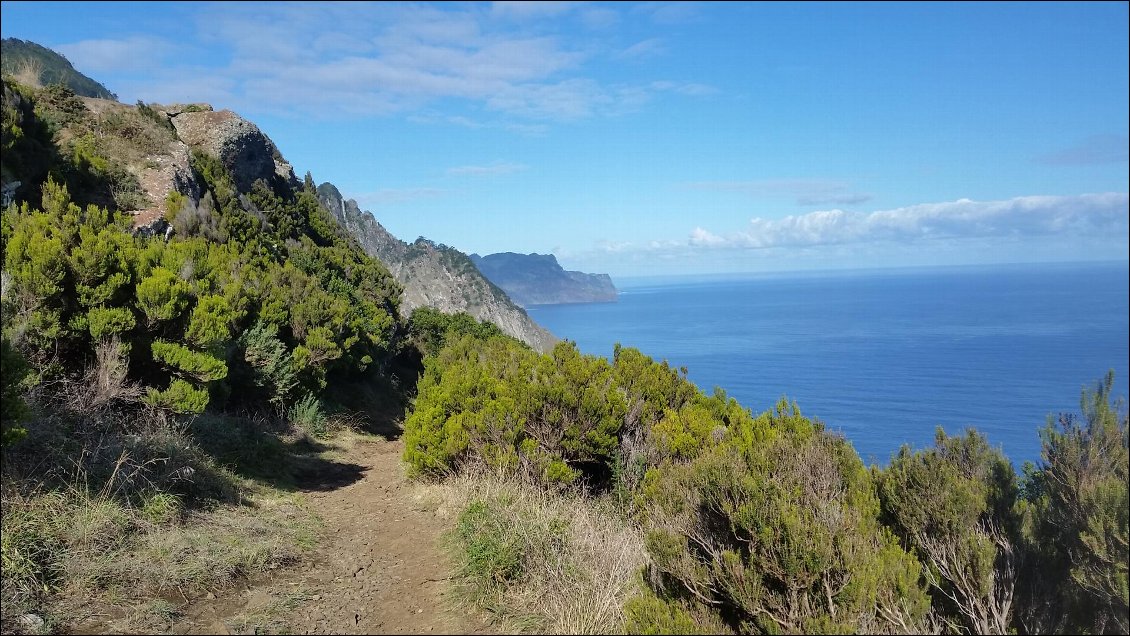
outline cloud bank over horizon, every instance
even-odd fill
[[[694,227],[687,242],[692,247],[747,249],[828,245],[872,241],[988,237],[1028,237],[1058,234],[1085,235],[1127,234],[1130,197],[1127,193],[1103,193],[1072,196],[1027,196],[998,201],[977,201],[965,199],[949,202],[921,204],[867,213],[833,209],[788,216],[778,219],[752,218],[747,228],[719,235],[701,227]]]
[[[558,258],[572,267],[588,267],[590,272],[607,270],[622,275],[647,275],[653,262],[675,263],[693,273],[836,267],[848,262],[862,266],[923,265],[951,263],[954,254],[980,254],[964,263],[1127,259],[1130,248],[1130,194],[1111,192],[1070,196],[1025,196],[993,201],[960,200],[920,204],[869,212],[821,210],[773,219],[754,217],[741,229],[717,232],[698,225],[682,239],[600,240],[592,249],[581,251],[554,249]]]

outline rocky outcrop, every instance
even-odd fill
[[[618,292],[608,274],[593,274],[564,270],[553,255],[521,254],[507,252],[481,256],[473,253],[470,258],[482,273],[493,283],[500,287],[516,302],[524,306],[547,304],[613,302],[618,301]]]
[[[170,192],[177,192],[185,196],[193,205],[199,201],[204,190],[197,180],[191,165],[190,148],[182,142],[177,140],[170,143],[167,153],[151,156],[146,165],[135,168],[139,181],[150,205],[143,209],[131,211],[134,217],[134,228],[150,227],[164,216],[166,199]],[[165,232],[162,227],[158,232]]]
[[[132,167],[152,206],[133,211],[135,231],[141,234],[165,232],[164,228],[158,227],[168,193],[175,191],[185,196],[189,205],[198,205],[204,191],[192,167],[191,152],[194,147],[219,159],[230,172],[239,190],[247,193],[256,180],[262,179],[271,184],[294,188],[300,186],[292,167],[283,157],[273,142],[253,123],[228,110],[215,111],[208,104],[176,104],[167,106],[153,105],[154,110],[171,121],[176,137],[165,151],[149,157],[143,166]]]
[[[404,315],[409,315],[415,308],[426,306],[448,313],[465,312],[479,320],[492,322],[504,332],[541,351],[547,351],[559,340],[537,324],[499,288],[486,279],[465,254],[453,248],[421,239],[411,244],[401,241],[391,234],[368,212],[361,211],[354,200],[345,200],[333,184],[325,183],[318,187],[318,195],[321,202],[360,243],[367,253],[381,260],[404,288],[401,308]]]
[[[240,191],[248,191],[256,179],[262,179],[272,184],[279,178],[292,187],[298,187],[299,183],[290,164],[286,162],[273,142],[254,124],[229,110],[216,111],[193,108],[184,108],[180,110],[167,111],[180,140],[189,145],[197,147],[218,158],[231,173]]]

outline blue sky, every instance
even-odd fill
[[[1128,259],[1129,68],[1128,3],[887,4],[473,3],[419,4],[2,2],[1,33],[50,46],[129,103],[202,101],[243,114],[271,136],[297,171],[335,184],[395,234],[409,241],[421,235],[472,252],[554,252],[566,268],[631,275],[1044,261]]]

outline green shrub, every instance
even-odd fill
[[[137,284],[136,291],[137,306],[147,318],[151,327],[160,321],[169,321],[181,315],[188,306],[190,298],[190,286],[176,276],[173,272],[163,268],[155,268],[152,273]]]
[[[7,446],[21,439],[27,431],[20,425],[26,413],[26,407],[22,395],[22,382],[31,370],[24,359],[5,337],[0,340],[0,445]]]
[[[477,320],[465,312],[458,312],[454,314],[447,314],[429,307],[419,307],[414,310],[408,322],[408,333],[417,348],[425,355],[434,355],[440,351],[446,342],[464,336],[470,336],[478,340],[485,340],[495,337],[506,337],[498,327],[490,322]]]
[[[196,306],[192,311],[185,337],[189,343],[198,348],[206,350],[215,348],[229,340],[231,336],[231,327],[236,321],[237,315],[225,297],[216,295],[207,295],[199,298]]]
[[[91,335],[95,340],[99,340],[124,333],[134,328],[136,321],[134,315],[128,308],[122,307],[97,307],[91,309],[87,315],[87,324]]]
[[[154,492],[144,498],[139,511],[143,518],[152,523],[160,525],[172,522],[180,516],[183,507],[180,498],[174,494],[165,492]]]
[[[1018,492],[1015,472],[1000,451],[990,447],[984,437],[972,430],[960,437],[949,437],[939,428],[934,448],[913,453],[905,446],[877,480],[885,518],[894,532],[925,562],[924,576],[931,586],[942,595],[958,600],[956,612],[949,603],[938,603],[937,609],[940,615],[977,633],[1007,633],[1012,624],[1011,607],[1017,570],[1016,551],[1019,547],[1020,511],[1015,507]]]
[[[227,375],[227,367],[224,362],[207,353],[195,352],[181,345],[161,340],[156,340],[151,343],[151,350],[154,360],[161,362],[168,366],[174,374],[181,375],[201,383],[211,382],[224,379]]]
[[[323,437],[327,431],[327,419],[320,402],[313,394],[307,394],[292,406],[288,413],[290,423],[295,427],[311,437]]]
[[[712,620],[694,617],[686,608],[676,601],[662,599],[649,592],[629,600],[624,607],[625,617],[624,632],[630,634],[658,635],[665,634],[693,635],[700,634],[718,634],[730,632],[725,624],[716,618]]]
[[[455,531],[456,538],[460,545],[463,558],[461,575],[470,579],[483,588],[496,588],[519,578],[522,574],[523,556],[522,547],[514,529],[499,512],[483,501],[476,501],[469,504],[458,519]]]
[[[619,435],[628,409],[624,393],[616,384],[611,365],[602,358],[581,355],[572,343],[559,344],[549,356],[541,355],[507,338],[492,337],[482,342],[467,334],[451,342],[436,355],[426,358],[415,409],[405,422],[406,459],[416,472],[437,474],[457,469],[468,462],[481,462],[507,471],[526,467],[531,477],[553,483],[568,483],[584,475],[584,467],[610,466],[620,444]],[[601,483],[609,478],[602,467],[592,477]]]
[[[1029,551],[1020,609],[1027,629],[1048,632],[1049,626],[1062,625],[1066,631],[1084,633],[1126,633],[1130,628],[1130,479],[1130,428],[1124,400],[1113,398],[1114,375],[1111,371],[1096,386],[1082,390],[1080,415],[1065,413],[1050,419],[1040,433],[1043,446],[1042,461],[1036,466],[1028,466],[1024,497],[1030,505],[1027,518],[1026,541]]]
[[[35,93],[36,115],[55,128],[59,128],[80,122],[89,112],[81,98],[75,94],[73,90],[61,84],[50,84]]]
[[[164,211],[163,218],[172,225],[178,216],[185,208],[188,203],[188,197],[175,190],[170,190],[165,199],[164,204]]]
[[[175,138],[175,128],[168,116],[159,112],[152,107],[139,100],[137,103],[137,112],[142,116],[150,120],[166,131],[169,135],[170,139]]]
[[[182,414],[198,414],[203,412],[209,401],[208,391],[194,388],[190,383],[180,379],[174,379],[166,390],[158,390],[151,387],[147,389],[147,394],[142,398],[143,402],[153,407],[163,409]]]
[[[738,631],[841,633],[899,629],[925,629],[929,599],[919,583],[920,566],[879,523],[879,505],[866,470],[848,443],[827,434],[785,402],[774,413],[765,413],[753,423],[763,431],[761,443],[745,444],[742,429],[730,429],[719,443],[705,447],[690,463],[665,462],[649,470],[640,490],[648,531],[647,546],[662,584],[657,589],[662,600],[682,599],[698,611],[718,615]]]
[[[297,385],[297,374],[285,345],[277,336],[279,328],[275,325],[259,322],[240,336],[239,343],[243,350],[243,360],[250,366],[252,383],[257,387],[266,390],[270,402],[280,406],[285,403],[290,392]]]

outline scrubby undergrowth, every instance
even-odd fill
[[[33,422],[25,439],[4,452],[2,574],[3,631],[26,629],[19,617],[30,614],[46,618],[45,629],[69,629],[100,613],[126,614],[156,599],[167,598],[177,602],[228,586],[238,579],[298,562],[314,545],[321,522],[304,508],[301,497],[281,483],[254,478],[256,467],[274,466],[281,477],[294,462],[294,451],[283,439],[262,431],[254,423],[230,418],[203,417],[189,428],[156,419],[134,426],[135,433],[124,434],[57,414]],[[160,629],[157,623],[137,627]]]
[[[486,471],[420,486],[426,498],[439,501],[439,512],[452,527],[446,540],[455,564],[454,578],[463,601],[489,610],[508,631],[560,634],[616,633],[624,623],[623,604],[642,589],[639,573],[646,561],[642,530],[630,521],[611,497],[589,498],[578,492],[552,493],[523,480]]]
[[[546,356],[488,334],[448,334],[428,358],[405,429],[405,459],[414,475],[463,493],[451,536],[467,598],[530,630],[578,633],[592,629],[636,633],[1125,633],[1128,628],[1129,457],[1126,406],[1112,395],[1113,377],[1082,393],[1081,415],[1063,415],[1043,427],[1044,458],[1018,475],[1003,454],[973,429],[952,437],[939,430],[934,448],[901,451],[886,468],[865,466],[848,443],[783,399],[772,409],[756,416],[720,391],[708,397],[670,366],[618,345],[611,360],[580,354],[573,343],[562,343]],[[591,554],[573,544],[577,522],[612,503],[615,512],[600,515],[603,537],[627,531],[647,548],[634,595],[615,545],[597,541]],[[618,585],[598,577],[574,577],[573,559],[612,566]],[[615,612],[594,612],[588,598],[621,603]],[[558,603],[570,608],[566,618],[553,612]]]

